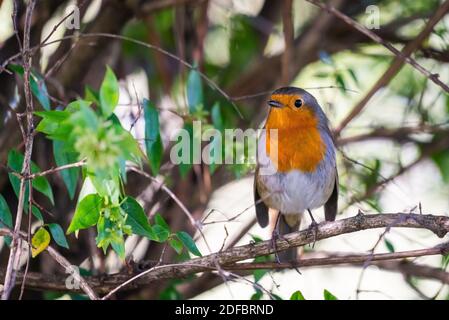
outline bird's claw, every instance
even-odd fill
[[[281,262],[279,258],[278,253],[276,242],[279,239],[286,241],[288,244],[288,240],[276,230],[275,229],[272,233],[272,237],[270,242],[270,247],[273,251],[274,252],[275,260],[279,265]]]
[[[318,223],[314,220],[313,219],[308,229],[308,232],[313,231],[313,239],[312,248],[314,248],[316,241],[318,230]]]

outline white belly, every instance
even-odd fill
[[[293,170],[286,173],[277,172],[270,157],[266,153],[265,135],[263,132],[259,139],[258,154],[258,161],[259,169],[257,181],[257,187],[259,194],[267,206],[278,210],[284,214],[301,214],[308,209],[314,209],[323,206],[327,201],[332,193],[336,177],[335,158],[333,151],[319,163],[314,173],[305,173],[298,170]]]

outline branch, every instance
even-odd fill
[[[374,184],[367,189],[362,196],[353,196],[347,204],[346,208],[342,208],[343,211],[350,206],[355,203],[360,202],[368,198],[381,188],[385,186],[389,183],[406,172],[413,168],[421,162],[431,156],[431,155],[449,148],[449,135],[443,135],[441,139],[425,144],[421,144],[421,154],[412,162],[405,166],[400,166],[399,170],[390,176]]]
[[[64,257],[56,251],[56,250],[49,246],[46,250],[53,258],[56,262],[57,262],[67,270],[70,270],[72,275],[76,281],[80,284],[81,289],[88,295],[91,300],[97,300],[99,299],[95,292],[93,290],[85,279],[79,274],[78,270],[75,270],[71,263]]]
[[[397,271],[401,272],[404,276],[408,277],[410,276],[426,278],[431,279],[435,279],[445,284],[449,284],[449,273],[439,268],[414,263],[406,261],[382,261],[374,264],[380,268],[391,271]]]
[[[272,242],[268,240],[263,242],[235,247],[216,253],[177,264],[160,265],[149,269],[132,277],[126,274],[120,274],[85,277],[90,287],[97,292],[105,293],[118,286],[122,289],[134,289],[143,287],[160,280],[165,279],[181,278],[196,273],[216,270],[219,264],[223,270],[250,270],[260,268],[271,268],[276,269],[293,267],[293,264],[244,264],[239,262],[259,256],[264,256],[274,252]],[[449,230],[449,216],[396,213],[396,214],[387,213],[383,214],[367,215],[360,214],[356,216],[332,222],[324,222],[319,224],[317,228],[316,239],[319,240],[368,229],[383,228],[387,227],[418,228],[430,230],[439,237],[443,237]],[[431,248],[401,252],[380,254],[367,254],[305,259],[298,261],[298,266],[303,267],[344,264],[362,264],[366,262],[400,259],[430,255],[445,254],[449,253],[449,244],[445,243],[439,246]],[[41,275],[34,273],[29,273],[27,286],[31,288],[69,291],[65,286],[65,277]],[[314,234],[309,230],[304,230],[286,235],[284,239],[277,239],[276,244],[277,250],[281,251],[293,247],[302,246],[314,242]],[[439,280],[448,281],[448,276],[444,274],[438,274]],[[430,277],[429,273],[421,276]]]
[[[449,0],[448,0],[440,6],[424,28],[414,40],[406,45],[401,52],[397,51],[396,56],[390,66],[374,85],[371,89],[365,96],[351,111],[343,120],[340,125],[336,130],[337,137],[341,131],[362,111],[368,102],[374,95],[377,91],[388,84],[400,70],[405,62],[407,62],[423,73],[426,77],[430,79],[449,93],[449,87],[440,81],[437,76],[432,74],[423,68],[415,61],[409,58],[409,57],[416,49],[420,47],[422,43],[429,35],[433,30],[433,28],[449,10]],[[360,31],[359,27],[368,32],[371,38],[377,42],[372,36],[373,35],[379,37],[348,17],[338,12],[338,10],[334,9],[330,11],[342,19],[344,17],[349,19],[354,23],[350,24]],[[317,5],[317,1],[313,0],[306,0]],[[319,7],[323,6],[321,3]],[[349,23],[348,21],[344,20],[345,22]]]
[[[55,261],[62,266],[65,270],[70,272],[73,277],[80,285],[81,291],[87,294],[91,300],[97,300],[99,299],[95,292],[84,278],[80,275],[78,270],[76,270],[70,262],[56,250],[50,246],[45,249]],[[34,288],[34,279],[36,279],[36,274],[31,275],[31,284],[27,283],[31,274],[28,272],[19,274],[17,284],[23,283],[26,279],[25,287],[29,287]],[[66,289],[63,289],[59,286],[57,290],[67,291],[66,282],[66,277],[57,276],[58,282],[62,283]],[[13,236],[13,233],[8,229],[0,229],[0,236]],[[18,237],[26,242],[29,247],[33,246],[25,239],[26,235],[22,232],[19,232]],[[50,283],[46,283],[48,289],[53,289]],[[4,276],[4,272],[0,270],[0,276],[3,277]]]
[[[40,172],[32,174],[24,178],[30,179],[34,179],[38,177],[49,175],[54,173],[68,169],[81,167],[85,165],[86,164],[86,160],[82,160],[77,162],[68,164],[53,168]]]
[[[34,130],[33,113],[34,109],[30,83],[32,56],[30,50],[30,37],[32,18],[33,12],[36,4],[36,0],[31,0],[27,6],[26,13],[22,52],[24,64],[24,86],[26,105],[27,132],[24,138],[25,148],[24,160],[22,167],[22,175],[30,175],[31,167],[31,158],[34,138],[33,134]],[[21,229],[22,218],[24,207],[24,203],[29,200],[25,198],[26,188],[28,181],[22,177],[20,181],[19,193],[17,211],[11,246],[4,283],[4,287],[1,298],[3,300],[8,300],[12,290],[15,285],[16,274],[18,269],[17,262],[21,252],[20,243],[21,239],[19,234]],[[28,192],[31,194],[31,190]]]
[[[413,263],[402,259],[426,256],[437,255],[441,254],[449,249],[449,243],[443,245],[431,248],[391,253],[350,255],[341,255],[318,258],[303,258],[296,263],[278,263],[274,262],[258,263],[239,263],[221,267],[225,270],[234,271],[240,271],[244,274],[247,274],[242,271],[247,271],[263,269],[270,270],[281,270],[285,269],[298,268],[347,265],[364,265],[368,260],[371,265],[375,265],[386,270],[400,272],[407,276],[413,276],[439,280],[443,283],[449,284],[449,273],[439,268]],[[28,274],[26,287],[30,289],[62,291],[69,291],[65,285],[66,276],[60,275],[49,275],[33,272]],[[84,278],[95,291],[104,293],[108,292],[115,286],[123,286],[124,282],[129,281],[129,276],[124,274],[115,274],[106,276],[93,276]],[[136,289],[150,284],[156,280],[150,280],[145,279],[130,284],[126,289]],[[163,265],[158,268],[171,268],[176,265]],[[18,283],[21,283],[23,277],[22,273],[18,275]],[[203,267],[203,271],[210,271],[214,268],[208,267]],[[187,265],[200,267],[202,265],[192,264]],[[5,272],[0,269],[0,277]],[[78,292],[82,290],[73,290]]]
[[[224,267],[225,269],[240,270],[250,270],[269,269],[278,270],[295,268],[322,266],[328,266],[349,264],[358,265],[364,265],[368,262],[385,261],[436,255],[440,255],[449,250],[449,243],[445,243],[439,246],[424,249],[390,253],[372,254],[368,254],[340,255],[321,258],[310,258],[302,259],[295,263],[279,263],[275,262],[251,263],[240,263]],[[449,273],[442,271],[446,274],[443,276],[439,276],[439,280],[449,284]],[[426,277],[432,277],[427,273]]]
[[[55,40],[44,43],[30,48],[31,52],[50,45],[62,42],[66,40],[74,39],[103,38],[115,39],[117,40],[130,42],[155,51],[177,61],[186,67],[192,70],[196,70],[200,76],[210,87],[221,95],[227,100],[228,100],[238,115],[243,119],[243,116],[239,109],[231,97],[215,82],[203,72],[199,70],[192,64],[180,58],[174,54],[158,46],[141,41],[128,37],[109,33],[93,32],[91,33],[82,33],[75,35],[67,35]],[[10,57],[3,62],[0,67],[0,72],[5,69],[6,66],[19,56],[19,53]]]
[[[440,6],[419,35],[401,51],[397,49],[392,45],[359,23],[328,4],[324,4],[317,0],[305,0],[334,15],[352,27],[370,38],[377,43],[381,44],[389,50],[396,56],[395,61],[398,60],[402,66],[404,61],[405,61],[447,92],[449,92],[449,87],[439,79],[439,76],[430,72],[422,66],[415,60],[410,57],[411,53],[416,50],[432,31],[434,26],[446,15],[449,10],[449,0],[445,2]]]
[[[435,134],[440,133],[448,133],[449,129],[447,127],[448,123],[442,123],[434,125],[420,124],[416,126],[407,126],[395,128],[378,127],[367,133],[365,133],[348,137],[339,138],[337,141],[338,146],[342,146],[348,144],[357,142],[361,142],[369,140],[380,139],[385,139],[397,141],[399,143],[410,141],[418,142],[410,136],[414,134],[427,133]]]

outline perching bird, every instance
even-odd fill
[[[273,239],[298,230],[302,215],[308,210],[312,220],[312,226],[317,226],[310,210],[324,206],[325,220],[334,221],[337,213],[338,187],[338,177],[336,165],[335,147],[326,116],[315,98],[305,90],[294,87],[283,87],[273,92],[268,103],[270,110],[264,129],[259,137],[254,189],[257,220],[262,227],[267,226],[269,219],[269,207],[279,211],[273,233]],[[284,262],[295,261],[297,256],[297,248],[292,248],[277,254],[278,261]]]

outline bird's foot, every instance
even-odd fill
[[[314,248],[316,241],[318,230],[318,223],[314,220],[313,219],[309,227],[308,228],[308,232],[313,232],[313,239],[312,248]],[[308,234],[309,236],[309,233]]]
[[[281,234],[276,230],[273,230],[272,235],[270,246],[270,247],[274,252],[275,261],[280,264],[281,262],[278,255],[277,245],[276,244],[277,240],[283,240],[287,242],[288,244],[288,240]]]

